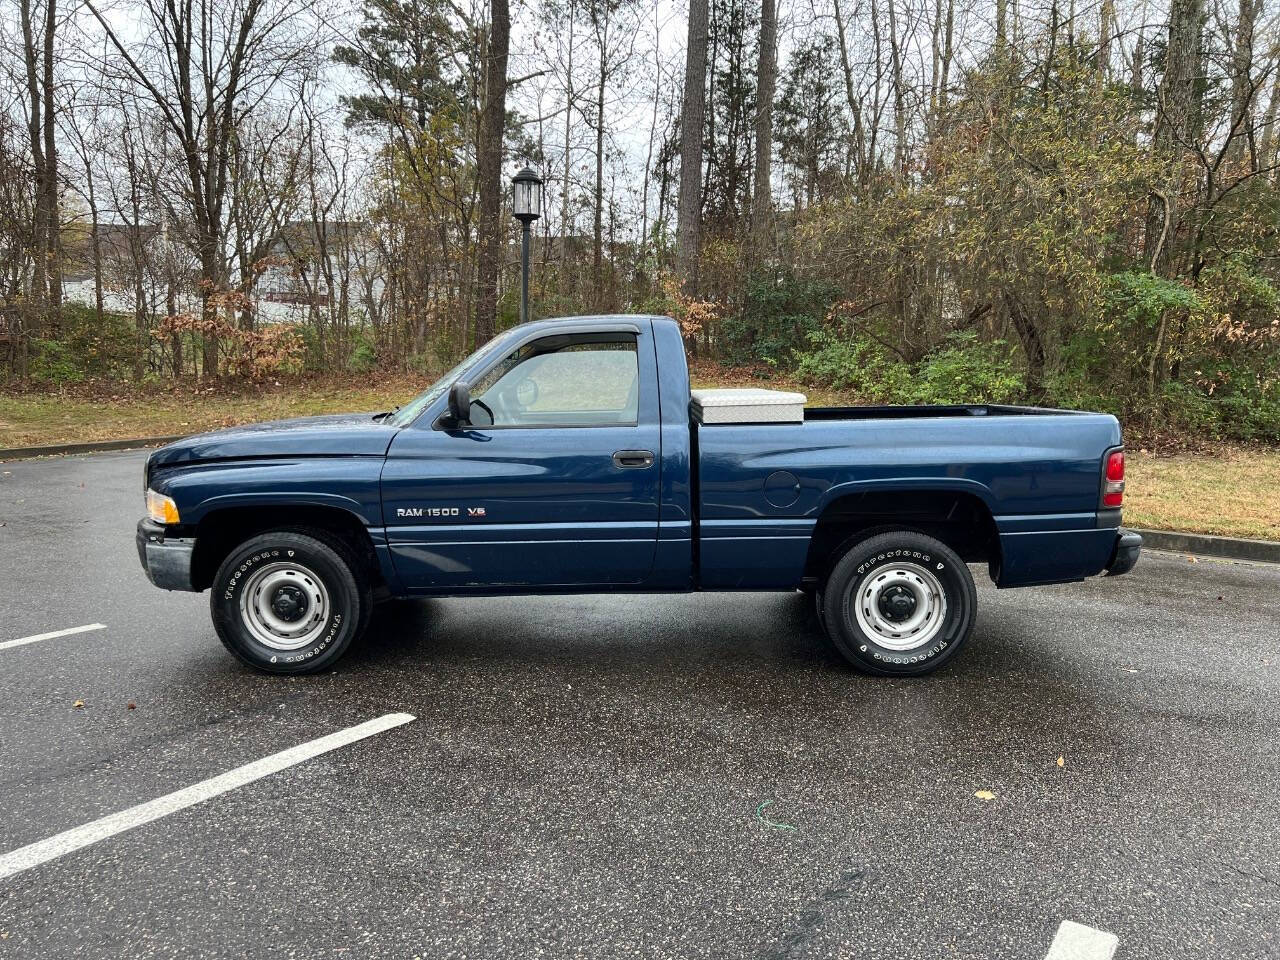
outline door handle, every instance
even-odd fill
[[[627,469],[638,469],[650,467],[654,461],[654,452],[647,450],[634,450],[628,449],[615,452],[612,458],[615,465],[620,468]]]

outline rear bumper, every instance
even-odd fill
[[[1116,534],[1116,541],[1112,556],[1106,567],[1107,576],[1117,576],[1125,574],[1132,570],[1140,556],[1142,544],[1142,537],[1137,533],[1119,527]]]
[[[138,521],[136,532],[136,543],[140,561],[149,579],[155,586],[169,590],[195,591],[191,576],[195,539],[167,536],[164,526],[148,518]]]

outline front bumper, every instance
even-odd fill
[[[1141,552],[1142,542],[1142,537],[1135,532],[1121,528],[1117,528],[1116,544],[1106,570],[1108,576],[1118,576],[1130,572],[1138,561]]]
[[[155,586],[169,590],[194,591],[191,575],[195,538],[182,538],[167,534],[164,526],[149,518],[138,521],[136,532],[136,543],[140,561],[149,579]]]

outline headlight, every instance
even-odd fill
[[[172,498],[148,488],[146,492],[147,511],[150,518],[160,523],[170,525],[180,523],[179,512],[175,502]]]

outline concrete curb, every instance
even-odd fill
[[[10,448],[0,448],[0,461],[26,459],[47,456],[104,452],[158,446],[182,439],[186,435],[171,435],[158,437],[95,441],[54,445]]]
[[[1135,529],[1143,538],[1143,548],[1187,554],[1193,554],[1239,560],[1274,563],[1280,564],[1280,542],[1224,537],[1173,531]]]

